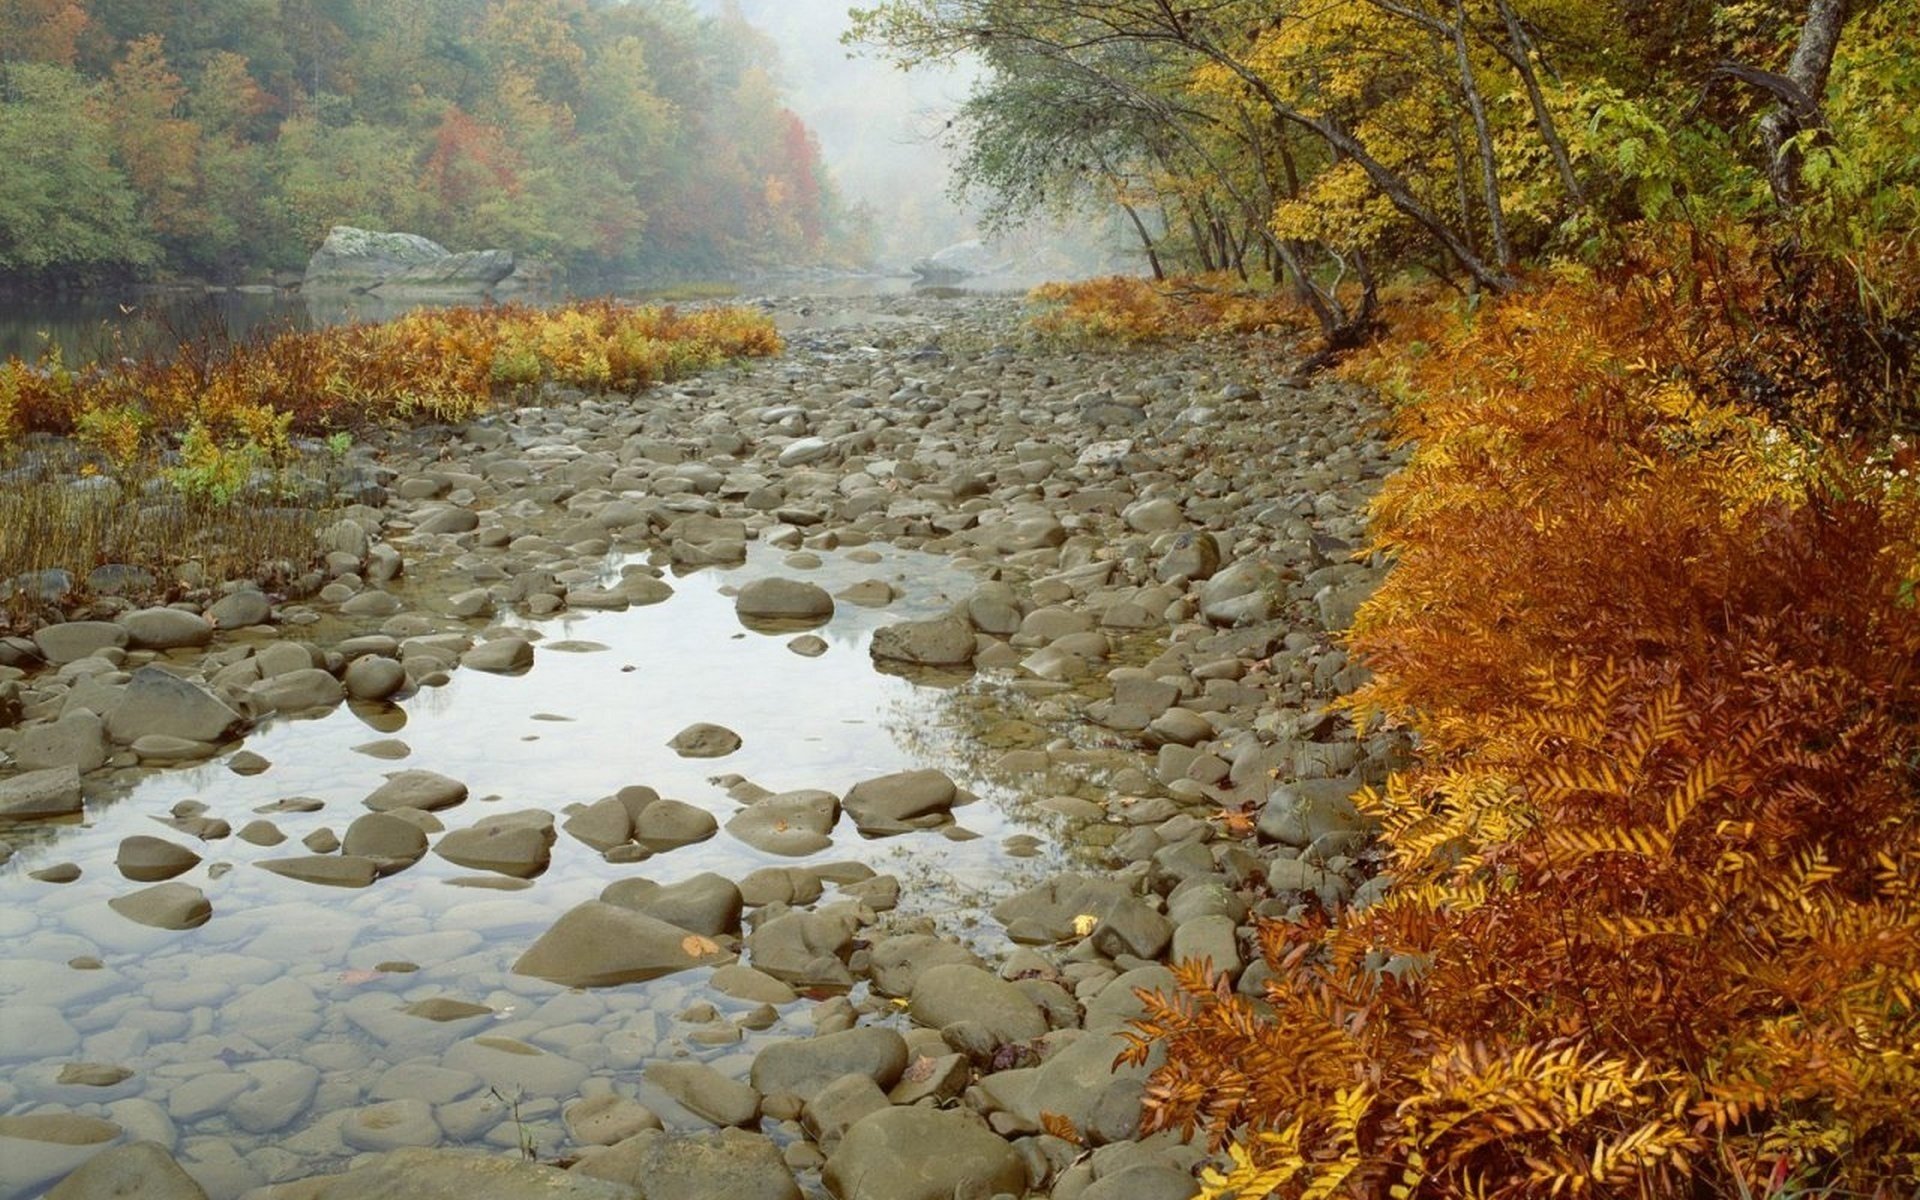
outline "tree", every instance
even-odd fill
[[[0,0],[0,66],[12,62],[33,62],[67,66],[75,65],[80,40],[89,28],[90,20],[83,6],[70,0]]]
[[[143,217],[161,238],[192,233],[195,216],[190,207],[195,181],[195,158],[201,130],[191,121],[180,116],[187,93],[182,81],[169,67],[159,34],[151,34],[131,42],[111,72],[108,97],[113,110],[117,157],[141,200]]]
[[[49,64],[12,64],[0,68],[0,161],[7,165],[0,173],[0,270],[21,280],[77,275],[88,277],[123,275],[152,264],[158,252],[138,221],[136,193],[112,159],[112,138],[96,91],[71,69]]]

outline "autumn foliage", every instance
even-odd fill
[[[1044,284],[1030,292],[1029,303],[1035,309],[1028,322],[1039,333],[1065,339],[1135,343],[1226,334],[1242,334],[1273,329],[1299,329],[1310,323],[1298,306],[1272,289],[1251,286],[1228,274],[1216,273],[1157,281],[1127,276],[1111,276],[1076,282]]]
[[[681,311],[668,307],[635,307],[602,300],[545,309],[517,306],[417,310],[394,321],[294,332],[222,348],[186,346],[173,357],[74,370],[56,358],[32,365],[13,358],[0,366],[0,444],[23,432],[70,433],[123,462],[150,440],[193,436],[278,453],[292,434],[350,430],[364,425],[469,419],[516,389],[550,382],[594,390],[636,390],[732,359],[777,353],[781,345],[770,321],[761,313],[729,307]]]
[[[1204,1127],[1235,1163],[1211,1195],[1599,1196],[1908,1195],[1920,1169],[1920,768],[1920,500],[1904,441],[1861,435],[1852,388],[1832,369],[1777,372],[1824,361],[1808,335],[1771,325],[1763,354],[1750,315],[1770,299],[1739,251],[1650,236],[1606,274],[1571,267],[1467,321],[1430,312],[1401,325],[1410,337],[1355,367],[1403,398],[1397,430],[1415,454],[1375,502],[1375,542],[1397,565],[1357,623],[1352,645],[1378,674],[1352,701],[1356,717],[1412,725],[1422,761],[1371,798],[1394,881],[1384,900],[1337,922],[1265,926],[1262,946],[1276,973],[1260,1005],[1187,965],[1180,995],[1155,1000],[1139,1041],[1169,1043],[1150,1101],[1160,1123]]]
[[[775,82],[779,51],[733,10],[701,18],[679,0],[590,3],[585,0],[344,0],[310,4],[164,5],[134,0],[8,0],[0,8],[0,241],[0,286],[190,274],[228,280],[298,269],[335,224],[419,232],[458,249],[499,246],[591,277],[621,271],[704,272],[861,257],[861,231],[833,188],[813,134],[787,106]]]

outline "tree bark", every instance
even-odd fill
[[[1123,201],[1120,205],[1132,222],[1142,243],[1156,281],[1164,281],[1165,274],[1157,253],[1155,244],[1145,225],[1132,205]]]
[[[1801,157],[1788,143],[1798,134],[1824,126],[1822,99],[1841,32],[1849,14],[1849,0],[1813,0],[1783,81],[1793,88],[1775,90],[1777,105],[1760,122],[1760,136],[1768,158],[1768,178],[1775,200],[1783,208],[1791,208],[1797,200]]]
[[[1463,0],[1454,0],[1455,20],[1451,32],[1463,95],[1475,130],[1485,203],[1496,258],[1502,271],[1511,273],[1515,260],[1499,188],[1498,166],[1486,111],[1473,71],[1467,36],[1467,20]]]
[[[1576,205],[1585,205],[1585,198],[1572,167],[1569,154],[1546,103],[1532,64],[1532,46],[1509,0],[1495,0],[1505,24],[1512,51],[1510,58],[1522,79],[1527,91],[1537,127],[1555,163],[1565,189]]]

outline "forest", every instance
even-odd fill
[[[894,0],[861,13],[854,38],[904,64],[978,54],[991,69],[951,128],[961,176],[1000,224],[1042,213],[1124,211],[1155,275],[1047,288],[1047,327],[1104,342],[1214,335],[1229,355],[1249,308],[1235,293],[1282,289],[1311,354],[1301,372],[1332,368],[1383,390],[1410,458],[1373,504],[1371,550],[1393,566],[1347,643],[1373,674],[1343,710],[1362,727],[1406,730],[1418,755],[1359,802],[1382,827],[1383,898],[1367,907],[1262,926],[1268,983],[1246,996],[1203,962],[1187,962],[1135,1032],[1131,1062],[1166,1053],[1147,1090],[1152,1127],[1204,1131],[1224,1166],[1205,1175],[1204,1197],[1907,1196],[1920,1168],[1920,519],[1914,438],[1920,434],[1920,65],[1912,0],[1194,0]]]
[[[298,270],[332,224],[421,233],[456,249],[500,247],[580,272],[682,274],[861,260],[861,220],[839,202],[812,134],[780,97],[777,48],[735,14],[703,18],[680,0],[251,0],[218,6],[130,0],[12,0],[0,6],[0,257],[0,276],[17,285],[196,277],[218,282],[258,281],[274,270]]]

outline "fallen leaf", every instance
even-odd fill
[[[681,945],[684,952],[691,957],[699,958],[720,953],[720,946],[713,939],[697,934],[690,934],[682,939]]]
[[[1083,913],[1075,916],[1072,921],[1072,926],[1075,936],[1083,938],[1089,935],[1098,924],[1100,919],[1095,915]]]

